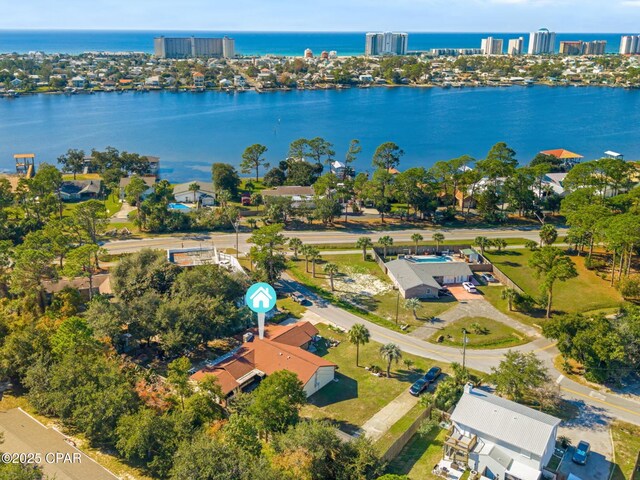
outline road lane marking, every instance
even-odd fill
[[[565,377],[563,374],[560,374],[558,378],[556,380],[556,384],[560,385],[562,381]]]
[[[565,391],[573,394],[587,399],[593,401],[604,404],[618,410],[624,411],[640,418],[640,411],[635,411],[622,406],[618,406],[607,401],[598,399],[574,390],[564,387],[560,387],[562,391]]]

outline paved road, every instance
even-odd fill
[[[393,331],[373,323],[330,304],[287,276],[283,281],[285,288],[299,291],[312,300],[314,304],[307,307],[310,311],[347,330],[356,323],[362,323],[369,329],[372,340],[382,343],[396,343],[404,352],[447,363],[463,361],[462,349],[433,344],[412,336]],[[606,417],[615,418],[640,425],[640,403],[620,396],[598,392],[568,379],[554,368],[553,359],[559,353],[552,342],[544,338],[538,338],[532,342],[517,348],[521,352],[534,352],[545,364],[561,389],[564,398],[577,403],[580,406],[596,410]],[[499,364],[508,349],[467,351],[466,366],[480,371],[488,372]]]
[[[382,236],[389,235],[393,237],[395,242],[411,242],[411,235],[415,233],[421,233],[428,241],[434,232],[443,232],[448,240],[472,240],[478,236],[485,236],[505,238],[521,238],[539,240],[538,229],[531,227],[519,229],[509,228],[479,229],[440,229],[436,228],[381,231],[369,231],[365,229],[321,232],[313,231],[290,231],[284,232],[286,236],[300,238],[303,242],[313,244],[329,244],[354,243],[362,236],[368,236],[375,241]],[[110,240],[104,246],[110,253],[114,254],[135,252],[143,248],[150,248],[165,249],[170,248],[208,246],[214,245],[219,248],[236,248],[236,236],[232,233],[204,233],[196,234],[175,235],[127,240]],[[240,252],[248,251],[249,247],[247,241],[251,234],[246,232],[238,234],[238,245]],[[559,235],[565,235],[565,229],[559,229]]]
[[[44,473],[50,477],[59,480],[119,480],[117,477],[76,448],[65,441],[65,437],[56,430],[46,427],[20,409],[13,409],[6,411],[0,411],[0,430],[4,435],[4,442],[1,447],[2,451],[8,453],[40,453]]]

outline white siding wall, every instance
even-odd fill
[[[335,367],[319,367],[316,372],[314,376],[310,379],[304,387],[304,390],[307,396],[308,397],[315,393],[334,379],[335,373]]]

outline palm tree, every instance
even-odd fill
[[[478,246],[481,251],[481,253],[484,257],[485,249],[488,248],[491,244],[491,242],[487,237],[483,236],[479,236],[474,239],[474,245]]]
[[[363,253],[363,260],[366,260],[367,252],[368,248],[374,246],[370,237],[360,237],[357,242],[356,244],[356,248],[361,248]]]
[[[558,281],[563,282],[578,276],[574,263],[562,250],[556,247],[546,246],[533,252],[529,261],[529,265],[534,271],[536,277],[544,279],[540,288],[547,294],[546,318],[550,318],[552,309],[553,291],[554,284]]]
[[[217,193],[216,197],[220,206],[224,208],[226,208],[228,203],[231,199],[231,193],[227,190],[221,190],[221,191]]]
[[[438,233],[434,233],[432,237],[432,240],[436,242],[437,249],[436,250],[438,253],[440,244],[445,240],[445,237],[443,233],[437,232]]]
[[[557,238],[558,234],[557,230],[553,225],[549,224],[544,224],[540,230],[539,234],[541,246],[549,246],[553,244]]]
[[[532,240],[527,240],[524,245],[525,247],[526,248],[531,251],[535,251],[538,247],[538,243],[536,241]]]
[[[200,189],[200,185],[196,182],[189,184],[188,190],[191,192],[193,192],[193,203],[196,204],[197,202],[196,197],[197,193]]]
[[[303,244],[302,240],[296,237],[289,239],[289,248],[293,251],[293,255],[294,259],[298,260],[298,251],[302,248]]]
[[[305,269],[306,273],[309,273],[308,265],[309,261],[310,251],[313,248],[309,245],[303,244],[299,249],[300,253],[304,256],[305,260]]]
[[[397,364],[402,357],[402,353],[399,346],[393,343],[389,343],[380,347],[380,352],[381,356],[387,363],[387,367],[386,371],[387,375],[387,378],[390,378],[390,370],[392,362],[394,362]]]
[[[325,273],[329,275],[330,284],[332,293],[334,290],[335,292],[334,283],[334,278],[339,272],[339,266],[334,263],[328,263],[326,264],[325,264],[323,269]]]
[[[369,342],[370,336],[369,330],[362,324],[354,324],[348,332],[347,335],[349,342],[356,345],[356,366],[359,366],[359,347]]]
[[[499,252],[502,251],[503,248],[506,248],[507,244],[507,242],[505,239],[499,238],[498,239],[494,239],[492,242]]]
[[[314,279],[316,276],[316,262],[321,258],[321,254],[319,249],[315,247],[311,247],[310,251],[308,252],[309,256],[310,261],[311,259],[312,269],[312,275]]]
[[[517,298],[518,294],[518,293],[515,289],[511,288],[504,288],[501,293],[501,297],[503,300],[507,300],[508,304],[508,310],[511,311],[513,310],[513,303],[516,298]]]
[[[387,248],[388,246],[392,246],[394,242],[392,237],[387,235],[380,238],[379,238],[378,242],[382,247],[383,245],[383,254],[386,262],[387,254]]]
[[[419,233],[415,233],[411,235],[411,240],[414,242],[415,246],[415,253],[417,256],[418,252],[418,243],[424,239],[424,237]]]
[[[257,226],[257,220],[253,218],[249,218],[247,221],[249,225],[252,229],[255,229]]]
[[[416,298],[410,298],[405,300],[404,305],[405,308],[411,310],[415,319],[417,320],[417,309],[421,306],[421,302]]]

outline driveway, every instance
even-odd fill
[[[447,285],[447,287],[454,297],[460,302],[478,300],[482,300],[482,295],[478,293],[470,293],[465,290],[461,285],[458,284],[454,285]]]
[[[40,454],[42,462],[40,462],[46,476],[59,480],[117,480],[118,478],[74,446],[66,442],[64,436],[54,429],[46,427],[38,421],[20,409],[13,409],[0,412],[0,431],[4,436],[4,442],[1,447],[3,452],[10,453],[27,453]]]
[[[558,435],[567,436],[571,441],[572,446],[567,452],[558,470],[568,477],[569,473],[573,473],[582,480],[608,480],[610,472],[612,456],[612,447],[609,429],[609,424],[612,419],[608,413],[603,409],[580,402],[572,402],[579,408],[579,414],[577,418],[562,423],[559,428]],[[575,447],[582,439],[591,445],[591,451],[586,465],[578,465],[571,460]]]

